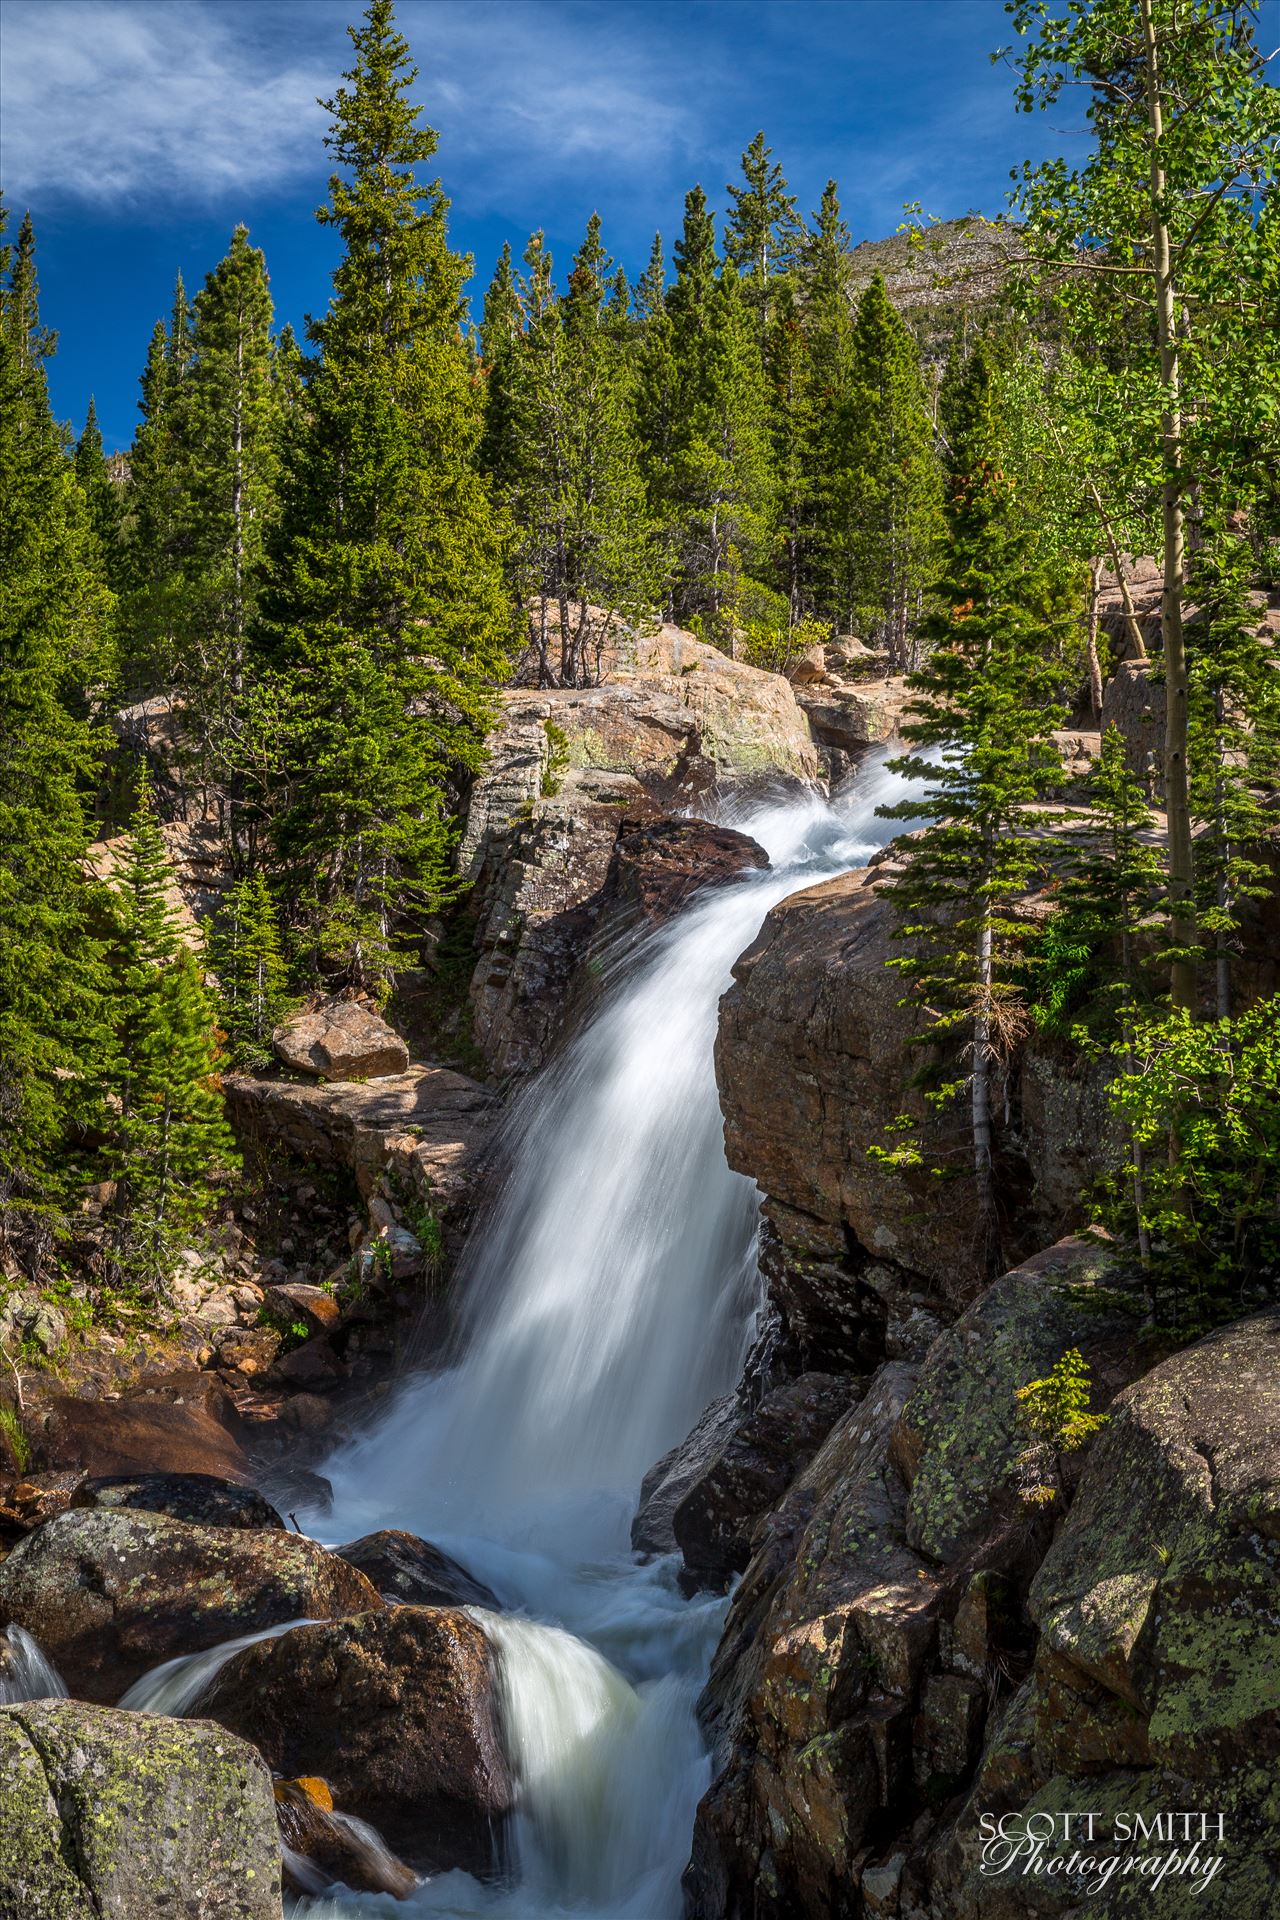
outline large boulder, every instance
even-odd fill
[[[265,1528],[283,1530],[285,1523],[277,1511],[256,1489],[203,1474],[152,1473],[84,1478],[75,1489],[69,1503],[72,1509],[136,1510],[159,1514],[201,1525],[253,1531]]]
[[[390,1845],[413,1866],[439,1872],[457,1867],[492,1873],[500,1854],[503,1821],[513,1806],[513,1784],[502,1745],[491,1652],[483,1630],[467,1614],[446,1608],[396,1607],[328,1624],[306,1625],[244,1649],[225,1665],[200,1703],[200,1710],[254,1742],[273,1769],[288,1776],[317,1775],[329,1783],[337,1805],[377,1826]]]
[[[757,1180],[786,1253],[812,1270],[797,1280],[796,1292],[809,1294],[808,1323],[815,1332],[855,1321],[859,1277],[870,1263],[883,1263],[936,1289],[954,1305],[964,1305],[985,1278],[972,1181],[954,1180],[943,1188],[931,1166],[964,1165],[967,1115],[957,1106],[937,1115],[915,1085],[925,1051],[916,1041],[921,1013],[888,960],[900,951],[882,865],[841,876],[789,897],[774,908],[734,970],[734,985],[721,1003],[717,1066],[729,1163]],[[1107,1162],[1110,1133],[1101,1073],[1055,1041],[1031,1039],[1011,1064],[1007,1117],[998,1130],[999,1178],[1019,1199],[1007,1252],[1019,1259],[1081,1223],[1080,1199]],[[869,1154],[904,1110],[918,1120],[926,1164],[915,1169],[883,1164]],[[807,1364],[820,1369],[829,1363],[819,1339],[809,1339]]]
[[[415,1066],[405,1073],[361,1084],[339,1083],[317,1085],[230,1076],[225,1083],[228,1116],[239,1134],[267,1150],[282,1150],[319,1167],[338,1168],[353,1172],[361,1192],[369,1197],[388,1172],[429,1198],[441,1219],[466,1204],[496,1110],[493,1092],[466,1076],[441,1067]]]
[[[806,1374],[775,1389],[736,1422],[687,1488],[672,1511],[672,1530],[688,1573],[699,1585],[720,1588],[749,1564],[756,1527],[762,1516],[775,1507],[791,1481],[810,1461],[836,1421],[865,1390],[866,1381],[851,1375]]]
[[[634,1551],[646,1553],[669,1553],[678,1550],[673,1525],[674,1510],[690,1489],[709,1468],[733,1433],[742,1417],[742,1408],[735,1394],[728,1394],[711,1403],[689,1435],[653,1464],[642,1481],[636,1514],[631,1525],[631,1543]]]
[[[335,1549],[339,1556],[361,1571],[389,1603],[425,1606],[476,1606],[499,1609],[498,1597],[443,1551],[409,1532],[386,1528]]]
[[[0,1913],[7,1920],[279,1920],[282,1913],[276,1819],[269,1770],[253,1747],[211,1724],[115,1711],[71,1701],[41,1701],[0,1708]]]
[[[284,1065],[327,1081],[361,1081],[405,1074],[409,1066],[409,1052],[404,1041],[369,1004],[352,998],[330,997],[291,1018],[272,1034],[273,1050]]]
[[[911,696],[905,676],[898,675],[846,684],[831,681],[798,689],[797,697],[818,745],[829,752],[836,751],[856,759],[871,746],[889,742],[896,737]]]
[[[1163,793],[1163,777],[1166,713],[1165,688],[1150,659],[1122,660],[1104,689],[1100,726],[1102,733],[1114,725],[1123,739],[1126,767],[1144,783],[1152,799]]]
[[[1088,1909],[1111,1917],[1141,1913],[1174,1920],[1191,1911],[1221,1920],[1276,1911],[1280,1902],[1280,1797],[1276,1769],[1280,1746],[1280,1311],[1275,1309],[1218,1331],[1168,1359],[1119,1394],[1091,1454],[1070,1510],[1031,1587],[1030,1611],[1040,1630],[1033,1671],[987,1749],[971,1798],[935,1842],[926,1865],[934,1903],[957,1920],[1008,1920],[1023,1912],[1074,1910],[1083,1890],[1058,1824],[1044,1849],[1060,1904],[1017,1905],[1029,1885],[1020,1875],[982,1872],[981,1818],[1002,1816],[1014,1834],[1030,1816],[1085,1806],[1098,1811],[1098,1838],[1112,1843],[1118,1817],[1189,1808],[1211,1817],[1198,1854],[1222,1856],[1223,1871],[1192,1898],[1186,1875],[1116,1885]],[[1171,1841],[1154,1841],[1099,1850],[1167,1855]]]
[[[16,1622],[31,1631],[77,1697],[113,1702],[150,1668],[177,1656],[206,1650],[228,1640],[299,1618],[329,1618],[382,1605],[377,1592],[361,1572],[307,1537],[271,1529],[248,1532],[222,1526],[200,1526],[157,1514],[127,1510],[95,1509],[65,1512],[22,1540],[0,1567],[0,1623]]]
[[[758,843],[734,829],[687,817],[662,817],[655,820],[624,819],[619,829],[607,882],[610,898],[626,913],[648,923],[663,922],[680,910],[695,893],[737,882],[745,873],[769,867],[769,856]]]
[[[887,1363],[752,1535],[753,1557],[734,1596],[700,1710],[715,1743],[719,1773],[699,1812],[688,1889],[697,1920],[742,1912],[767,1920],[877,1912],[878,1881],[860,1893],[864,1865],[883,1875],[895,1853],[908,1860],[948,1799],[971,1784],[991,1705],[1002,1705],[1035,1637],[1024,1604],[1064,1495],[1047,1504],[1022,1499],[1030,1437],[1017,1423],[1017,1390],[1050,1370],[1067,1347],[1080,1347],[1091,1367],[1097,1411],[1132,1375],[1142,1299],[1088,1242],[1070,1242],[1002,1277],[934,1342],[920,1368]]]
[[[207,1374],[173,1375],[159,1388],[140,1387],[117,1399],[90,1399],[68,1394],[52,1396],[28,1423],[33,1463],[44,1470],[79,1470],[95,1477],[147,1474],[204,1475],[245,1485],[251,1483],[252,1469],[241,1444],[242,1427],[234,1405],[217,1380]]]

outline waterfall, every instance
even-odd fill
[[[15,1622],[0,1634],[0,1706],[47,1698],[66,1698],[68,1691],[60,1675],[45,1655],[33,1635]]]
[[[310,1622],[303,1617],[223,1642],[202,1652],[175,1657],[147,1671],[129,1688],[118,1703],[121,1708],[181,1718],[189,1713],[221,1670],[238,1652],[262,1640],[277,1637]]]
[[[628,954],[589,1025],[515,1105],[504,1127],[501,1195],[475,1231],[455,1283],[464,1300],[459,1356],[451,1370],[406,1381],[373,1428],[324,1465],[335,1491],[335,1515],[312,1523],[334,1539],[388,1524],[414,1528],[468,1565],[517,1613],[477,1614],[495,1649],[506,1736],[520,1795],[515,1890],[483,1889],[463,1874],[440,1875],[412,1897],[412,1912],[527,1920],[558,1914],[675,1920],[694,1807],[710,1776],[692,1710],[723,1616],[723,1601],[681,1598],[670,1562],[638,1566],[628,1549],[628,1528],[641,1476],[738,1377],[758,1306],[758,1191],[726,1164],[713,1060],[719,1006],[734,964],[776,901],[865,861],[892,833],[874,809],[904,792],[903,782],[874,767],[833,805],[814,797],[758,807],[734,822],[768,850],[772,867],[700,898]],[[298,1908],[310,1914],[368,1911],[357,1903]]]

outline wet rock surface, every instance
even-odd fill
[[[885,1167],[867,1154],[903,1110],[919,1119],[926,1161],[944,1163],[963,1148],[963,1116],[938,1120],[910,1085],[925,1051],[912,1043],[921,1021],[888,961],[896,952],[891,905],[879,884],[884,868],[861,869],[791,896],[771,911],[756,941],[740,958],[722,1008],[716,1063],[730,1164],[754,1177],[766,1194],[766,1209],[789,1256],[812,1269],[817,1294],[808,1316],[814,1327],[848,1314],[863,1266],[887,1262],[908,1280],[923,1281],[953,1308],[965,1304],[985,1278],[969,1182],[950,1183],[942,1205],[938,1179],[928,1168]],[[1055,1043],[1035,1041],[1024,1048],[1011,1069],[1008,1123],[998,1136],[1001,1178],[1020,1201],[1008,1224],[1014,1259],[1049,1244],[1080,1221],[1080,1195],[1102,1170],[1109,1130],[1100,1076]],[[809,1341],[808,1364],[821,1367],[827,1359],[818,1342]]]
[[[769,867],[768,855],[758,843],[738,831],[691,818],[664,818],[654,821],[624,819],[618,831],[607,883],[612,902],[645,922],[665,922],[703,889],[731,884],[741,879],[744,873]]]
[[[72,1509],[141,1510],[205,1526],[227,1527],[241,1530],[284,1529],[285,1523],[274,1507],[255,1489],[207,1475],[154,1473],[86,1478],[79,1483],[69,1503]]]
[[[445,1608],[396,1607],[327,1624],[307,1625],[244,1650],[227,1664],[201,1702],[201,1712],[250,1739],[279,1773],[318,1775],[329,1783],[336,1805],[374,1824],[392,1848],[415,1868],[442,1871],[455,1867],[491,1874],[498,1862],[503,1821],[512,1808],[514,1791],[500,1735],[490,1647],[481,1628],[465,1614]]]
[[[852,1376],[807,1373],[767,1394],[757,1406],[743,1414],[724,1434],[673,1508],[672,1531],[688,1575],[698,1584],[720,1589],[748,1564],[758,1523],[777,1503],[792,1480],[806,1466],[838,1418],[865,1389],[865,1382]]]
[[[8,1920],[224,1920],[281,1920],[278,1840],[269,1771],[252,1746],[207,1723],[120,1712],[71,1701],[41,1701],[0,1709],[0,1913]]]
[[[389,1850],[374,1827],[336,1809],[326,1781],[305,1779],[275,1782],[274,1793],[282,1847],[285,1851],[285,1880],[298,1893],[316,1893],[338,1883],[357,1892],[386,1893],[400,1899],[407,1898],[419,1881],[413,1871]]]
[[[201,1474],[248,1485],[252,1470],[240,1440],[244,1430],[226,1392],[212,1376],[173,1374],[154,1387],[141,1386],[123,1398],[94,1400],[67,1395],[52,1397],[30,1427],[33,1464],[55,1470],[77,1469],[96,1477],[138,1474]]]
[[[492,1590],[474,1578],[460,1564],[438,1548],[408,1532],[386,1528],[335,1549],[339,1556],[364,1574],[388,1603],[437,1606],[477,1606],[498,1609],[500,1604]]]
[[[224,1526],[200,1526],[145,1511],[97,1509],[65,1512],[22,1540],[0,1567],[0,1622],[16,1621],[34,1635],[75,1696],[94,1701],[114,1702],[148,1669],[178,1655],[202,1651],[235,1637],[298,1618],[328,1618],[381,1605],[377,1592],[358,1570],[309,1539],[270,1528],[249,1532]]]

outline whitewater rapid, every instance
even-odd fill
[[[345,1893],[297,1902],[298,1916],[441,1915],[447,1920],[676,1920],[695,1807],[711,1776],[693,1709],[724,1617],[722,1599],[681,1597],[672,1560],[639,1564],[629,1549],[629,1526],[643,1472],[689,1431],[707,1404],[736,1383],[759,1309],[757,1189],[726,1163],[713,1060],[719,1001],[770,908],[790,893],[861,864],[891,836],[875,810],[904,791],[897,778],[873,766],[835,803],[813,797],[761,806],[732,820],[770,853],[771,868],[704,896],[622,958],[590,1024],[515,1105],[503,1128],[501,1196],[477,1226],[455,1282],[464,1303],[455,1365],[404,1382],[374,1427],[323,1464],[334,1490],[334,1511],[310,1516],[310,1530],[332,1543],[385,1526],[408,1528],[438,1544],[491,1586],[509,1612],[475,1612],[495,1650],[506,1734],[520,1794],[512,1884],[486,1887],[461,1872],[431,1878],[406,1903]]]

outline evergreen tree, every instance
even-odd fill
[[[117,1186],[112,1208],[112,1261],[115,1280],[163,1291],[178,1239],[210,1212],[216,1177],[235,1163],[235,1151],[216,1080],[217,1048],[212,1005],[191,952],[182,942],[169,901],[174,881],[144,766],[126,847],[115,872],[112,949],[114,1042],[107,1077],[115,1102],[115,1120],[106,1159]]]
[[[1057,637],[1042,609],[1052,603],[997,459],[998,428],[992,412],[992,373],[981,346],[968,364],[954,433],[948,514],[948,569],[937,590],[940,604],[923,623],[929,656],[912,680],[913,698],[902,732],[914,751],[891,765],[926,786],[922,796],[886,810],[894,817],[927,821],[891,891],[900,935],[910,948],[892,962],[912,980],[913,1000],[928,1009],[930,1023],[921,1038],[958,1040],[967,1071],[940,1090],[940,1101],[968,1091],[978,1241],[990,1264],[1000,1253],[994,1144],[994,1089],[1002,1063],[1029,1021],[1018,974],[1029,928],[1015,914],[1016,902],[1043,863],[1041,800],[1061,772],[1051,733],[1064,717],[1055,703],[1052,659]]]
[[[923,610],[925,586],[934,569],[941,530],[941,483],[914,338],[890,301],[882,277],[877,273],[860,301],[850,346],[846,386],[834,425],[834,458],[822,484],[817,516],[823,589],[829,613],[842,626],[886,648],[895,671],[910,669],[916,662],[915,628]]]
[[[277,367],[271,341],[272,306],[263,254],[249,244],[247,228],[238,226],[225,259],[209,274],[195,302],[185,357],[174,452],[177,485],[174,511],[181,561],[175,622],[179,639],[175,672],[202,774],[220,784],[230,800],[229,839],[235,866],[245,864],[236,782],[229,777],[235,757],[245,691],[247,633],[255,605],[266,540],[274,519],[282,434],[282,411]]]
[[[119,487],[111,476],[106,459],[94,401],[91,396],[83,430],[75,448],[73,467],[87,506],[90,526],[98,547],[104,578],[113,585],[119,572],[119,547],[122,519],[122,501]]]
[[[815,392],[830,410],[843,395],[847,375],[855,314],[848,290],[850,234],[841,212],[836,181],[829,179],[801,246],[796,267]]]
[[[122,664],[126,693],[133,699],[172,686],[177,672],[181,602],[179,575],[182,557],[181,387],[190,355],[188,307],[179,275],[170,325],[156,321],[141,379],[140,421],[131,450],[125,500],[125,544],[123,550]]]
[[[101,1040],[101,952],[89,928],[81,866],[88,838],[83,798],[97,779],[99,741],[92,729],[70,711],[69,669],[110,618],[111,602],[100,587],[88,524],[49,407],[43,360],[53,338],[40,327],[35,295],[34,240],[27,221],[19,260],[4,243],[4,210],[0,205],[0,572],[5,587],[0,599],[0,1241],[26,1241],[37,1213],[65,1196],[74,1164],[74,1124],[89,1102],[89,1087]]]
[[[280,531],[273,544],[258,636],[279,688],[282,728],[274,836],[293,910],[305,917],[318,960],[355,982],[382,984],[388,977],[398,920],[436,905],[451,889],[448,784],[477,770],[511,631],[498,526],[474,461],[481,420],[473,364],[461,332],[466,261],[448,248],[445,199],[438,184],[420,185],[418,173],[437,147],[407,93],[416,75],[387,0],[372,0],[361,26],[351,30],[356,62],[332,102],[329,144],[338,166],[319,220],[336,229],[345,245],[327,314],[312,325],[305,402],[286,466]]]
[[[219,986],[218,1003],[221,1022],[227,1033],[230,1053],[237,1064],[258,1068],[271,1062],[271,1033],[283,1020],[290,1006],[286,966],[275,907],[264,875],[259,871],[231,886],[222,904],[210,942],[210,962]]]
[[[525,257],[528,270],[521,301],[528,320],[507,374],[513,460],[506,496],[519,532],[516,559],[538,683],[581,684],[598,679],[603,645],[620,618],[635,623],[651,609],[658,595],[658,572],[632,424],[629,370],[625,350],[608,313],[607,288],[612,266],[601,241],[599,218],[593,214],[562,299],[558,299],[542,234],[534,234]]]
[[[1231,963],[1247,901],[1265,899],[1275,887],[1274,868],[1267,854],[1275,832],[1275,799],[1280,790],[1280,677],[1248,593],[1254,562],[1246,541],[1216,532],[1196,554],[1191,577],[1200,601],[1195,619],[1188,624],[1190,804],[1197,830],[1194,846],[1199,927],[1212,940],[1217,1017],[1225,1020],[1232,1014]]]
[[[725,253],[743,278],[745,299],[756,314],[759,338],[763,341],[771,324],[773,283],[792,267],[802,229],[794,198],[787,192],[785,179],[760,130],[740,159],[744,185],[727,187],[731,205],[726,224]]]
[[[768,565],[774,490],[763,367],[737,271],[728,263],[717,276],[714,223],[700,187],[686,197],[685,223],[675,250],[676,279],[666,298],[666,320],[649,319],[641,372],[641,418],[651,505],[661,525],[676,570],[675,611],[680,618],[700,617],[721,640],[726,569],[732,548],[749,575]]]
[[[515,479],[517,455],[513,437],[513,411],[511,389],[515,362],[525,318],[510,242],[504,243],[492,281],[485,294],[479,337],[485,392],[484,428],[480,448],[480,465],[501,490]]]

